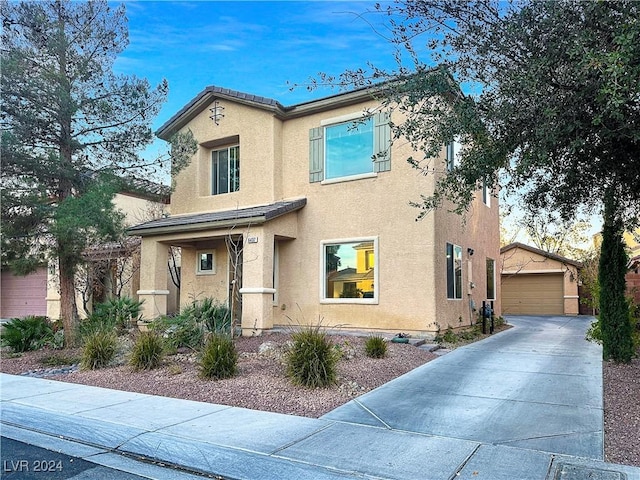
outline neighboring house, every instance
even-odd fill
[[[128,238],[123,241],[91,246],[87,250],[85,254],[89,268],[80,268],[76,280],[78,314],[85,316],[85,307],[90,310],[93,304],[107,299],[115,292],[136,298],[139,281],[139,261],[140,239]],[[3,271],[1,282],[0,318],[23,317],[29,315],[45,315],[55,320],[60,317],[60,297],[58,288],[57,267],[53,261],[49,266],[43,266],[30,275],[22,276],[15,275],[8,271]],[[116,208],[125,214],[125,224],[130,225],[141,222],[166,209],[169,199],[169,189],[165,186],[144,180],[136,179],[131,183],[130,188],[124,189],[115,195],[113,202]],[[169,306],[174,312],[177,308],[177,288],[171,288],[172,296]]]
[[[500,251],[502,263],[501,281],[502,285],[502,310],[504,314],[541,315],[575,315],[579,313],[579,296],[578,292],[580,263],[557,254],[553,254],[518,242],[503,246]]]
[[[640,306],[640,255],[630,258],[629,265],[629,271],[626,276],[626,284],[627,290],[629,294],[634,300],[636,304]]]
[[[276,326],[321,322],[324,326],[431,335],[441,328],[470,325],[482,300],[494,298],[499,313],[499,284],[496,280],[499,251],[499,220],[497,199],[480,188],[465,220],[443,208],[416,222],[418,212],[408,204],[434,191],[435,175],[422,176],[405,161],[413,153],[407,141],[397,140],[391,145],[390,120],[402,121],[386,111],[382,111],[369,90],[363,89],[287,107],[274,100],[212,86],[206,88],[157,131],[159,137],[166,140],[177,132],[191,130],[199,146],[189,166],[175,178],[176,188],[171,198],[172,216],[131,227],[129,233],[142,237],[142,267],[139,296],[145,300],[145,317],[153,318],[166,312],[167,283],[164,271],[170,246],[180,246],[182,251],[181,304],[208,297],[231,302],[235,318],[241,321],[243,335],[259,334]],[[445,175],[454,149],[443,148],[440,157],[431,162],[437,175]]]

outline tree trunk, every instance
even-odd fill
[[[63,323],[64,331],[64,345],[68,348],[76,345],[76,337],[75,335],[78,323],[78,316],[75,296],[74,273],[74,269],[64,262],[63,259],[59,259],[60,300],[60,315]]]
[[[629,363],[633,357],[633,343],[628,304],[625,296],[626,288],[625,277],[627,270],[627,258],[622,237],[623,229],[622,224],[619,218],[617,206],[613,194],[607,194],[605,201],[604,225],[598,276],[600,287],[600,315],[599,320],[601,329],[603,346],[603,357],[606,361],[610,359],[616,362]]]

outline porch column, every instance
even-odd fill
[[[169,246],[156,241],[152,238],[143,238],[141,248],[140,271],[140,288],[137,292],[140,301],[143,301],[142,308],[142,312],[144,320],[151,320],[167,313],[167,299],[169,292],[167,285],[167,270],[168,252]]]
[[[242,285],[240,292],[242,296],[242,315],[241,324],[243,336],[260,335],[263,331],[273,328],[273,295],[276,291],[273,287],[273,262],[274,240],[273,234],[261,228],[249,232],[244,239]]]

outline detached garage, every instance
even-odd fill
[[[578,278],[578,271],[581,266],[579,262],[520,243],[514,243],[501,248],[502,270],[501,276],[502,298],[502,310],[504,314],[529,315],[575,315],[579,313]]]
[[[2,271],[0,289],[1,294],[0,301],[0,318],[7,319],[32,315],[43,316],[47,314],[47,269],[43,267],[31,274],[26,276],[19,276],[7,271]]]

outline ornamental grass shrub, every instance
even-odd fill
[[[368,357],[373,358],[385,358],[387,351],[387,346],[386,342],[383,337],[376,335],[368,337],[365,343],[365,352]]]
[[[217,334],[212,334],[207,340],[203,349],[200,361],[200,377],[208,379],[214,379],[218,380],[233,377],[238,372],[238,355],[233,340],[229,335]]]
[[[151,331],[141,332],[136,339],[130,355],[129,364],[136,370],[150,370],[158,367],[162,361],[164,353],[164,342],[162,337],[155,332]]]
[[[84,339],[84,343],[82,352],[81,363],[82,368],[92,370],[102,368],[108,365],[113,359],[116,353],[117,347],[117,337],[115,332],[102,329],[88,334]]]
[[[336,382],[336,370],[339,354],[333,346],[325,332],[321,331],[320,326],[305,326],[291,334],[292,345],[287,352],[285,358],[288,375],[294,384],[312,388],[330,386]]]

